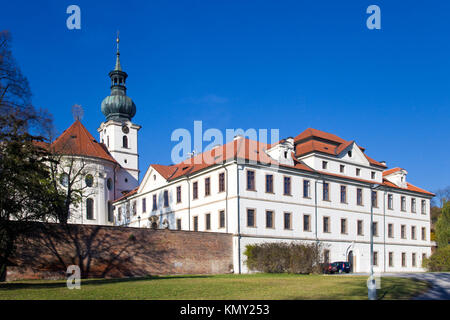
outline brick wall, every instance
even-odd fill
[[[83,277],[104,277],[108,278],[171,274],[198,274],[229,273],[232,268],[232,236],[228,234],[218,233],[146,229],[102,226],[70,225],[66,229],[56,224],[39,224],[39,230],[33,235],[19,241],[14,255],[10,260],[12,265],[8,267],[7,280],[28,279],[52,279],[65,278],[67,266],[75,264],[80,266]]]

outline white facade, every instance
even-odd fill
[[[430,228],[430,204],[431,194],[414,191],[383,183],[383,168],[371,165],[356,144],[352,144],[336,157],[313,152],[301,159],[313,170],[302,170],[290,165],[289,154],[285,157],[285,166],[271,166],[258,163],[241,163],[235,159],[207,167],[196,172],[173,179],[165,177],[154,166],[150,166],[137,191],[116,202],[114,212],[117,226],[150,227],[155,220],[160,228],[213,232],[223,232],[233,234],[234,272],[248,272],[243,253],[247,244],[271,241],[320,241],[329,251],[329,262],[346,261],[352,255],[354,272],[368,272],[370,264],[370,247],[371,187],[378,185],[376,202],[373,208],[373,220],[377,225],[374,237],[375,272],[412,271],[421,271],[422,257],[431,255]],[[293,148],[288,138],[284,143],[284,149],[277,146],[278,153],[270,149],[267,153],[278,161]],[[254,190],[247,189],[248,171],[254,178]],[[266,175],[272,176],[273,190],[266,191]],[[285,177],[290,178],[290,194],[284,194]],[[273,213],[273,226],[267,225],[267,210]],[[324,199],[324,182],[329,186],[329,200]],[[225,179],[223,192],[218,189],[221,173]],[[401,197],[405,197],[406,207],[401,209]],[[387,202],[392,195],[393,203],[392,210]],[[345,197],[341,195],[341,187],[345,187]],[[254,212],[254,224],[251,223],[251,212]],[[323,226],[328,217],[328,230]],[[209,183],[210,192],[205,192]],[[155,198],[157,207],[152,206]],[[308,180],[309,187],[303,187]],[[415,200],[415,213],[412,207]],[[221,211],[224,217],[221,224]],[[195,187],[198,195],[194,197]],[[392,235],[387,229],[392,228]]]

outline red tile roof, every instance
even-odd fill
[[[114,200],[113,202],[116,202],[124,199],[130,197],[128,196],[134,195],[137,191],[139,187],[137,187],[132,190],[126,193],[122,196]]]
[[[89,132],[78,119],[73,124],[60,135],[50,146],[53,151],[61,154],[93,157],[102,159],[117,163],[115,159],[111,155],[104,144],[97,142]]]
[[[385,179],[383,179],[383,185],[394,188],[398,189],[407,190],[415,192],[427,194],[432,196],[436,195],[435,194],[415,186],[409,183],[407,183],[407,187],[406,188],[402,188],[389,181]]]
[[[169,166],[155,164],[150,165],[167,180],[173,180],[180,177],[192,174],[208,167],[222,164],[231,159],[239,159],[247,162],[252,161],[264,164],[296,168],[300,170],[313,171],[313,170],[302,162],[294,158],[294,166],[283,165],[269,156],[265,152],[270,145],[263,143],[242,137],[243,138],[238,138],[226,144],[201,153],[178,164]]]
[[[387,170],[383,171],[383,176],[386,176],[401,170],[403,170],[403,169],[399,167],[397,167]]]
[[[296,137],[294,138],[294,142],[296,146],[296,156],[299,157],[307,154],[313,152],[319,152],[324,153],[335,156],[341,153],[347,147],[355,141],[347,141],[333,134],[322,131],[316,129],[308,128]],[[370,164],[386,168],[385,165],[371,158],[365,154],[365,148],[358,146]]]

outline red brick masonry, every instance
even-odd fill
[[[75,225],[70,225],[67,230],[56,224],[39,224],[43,227],[34,235],[20,241],[14,256],[10,260],[13,265],[8,267],[7,280],[28,279],[50,279],[65,278],[67,266],[74,264],[81,266],[81,270],[85,277],[104,277],[108,278],[171,274],[200,274],[229,273],[232,269],[232,236],[228,234],[207,232],[201,232],[145,229],[118,227]]]

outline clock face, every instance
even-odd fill
[[[129,133],[129,128],[126,126],[122,126],[122,130],[124,134],[125,132],[125,134]]]

